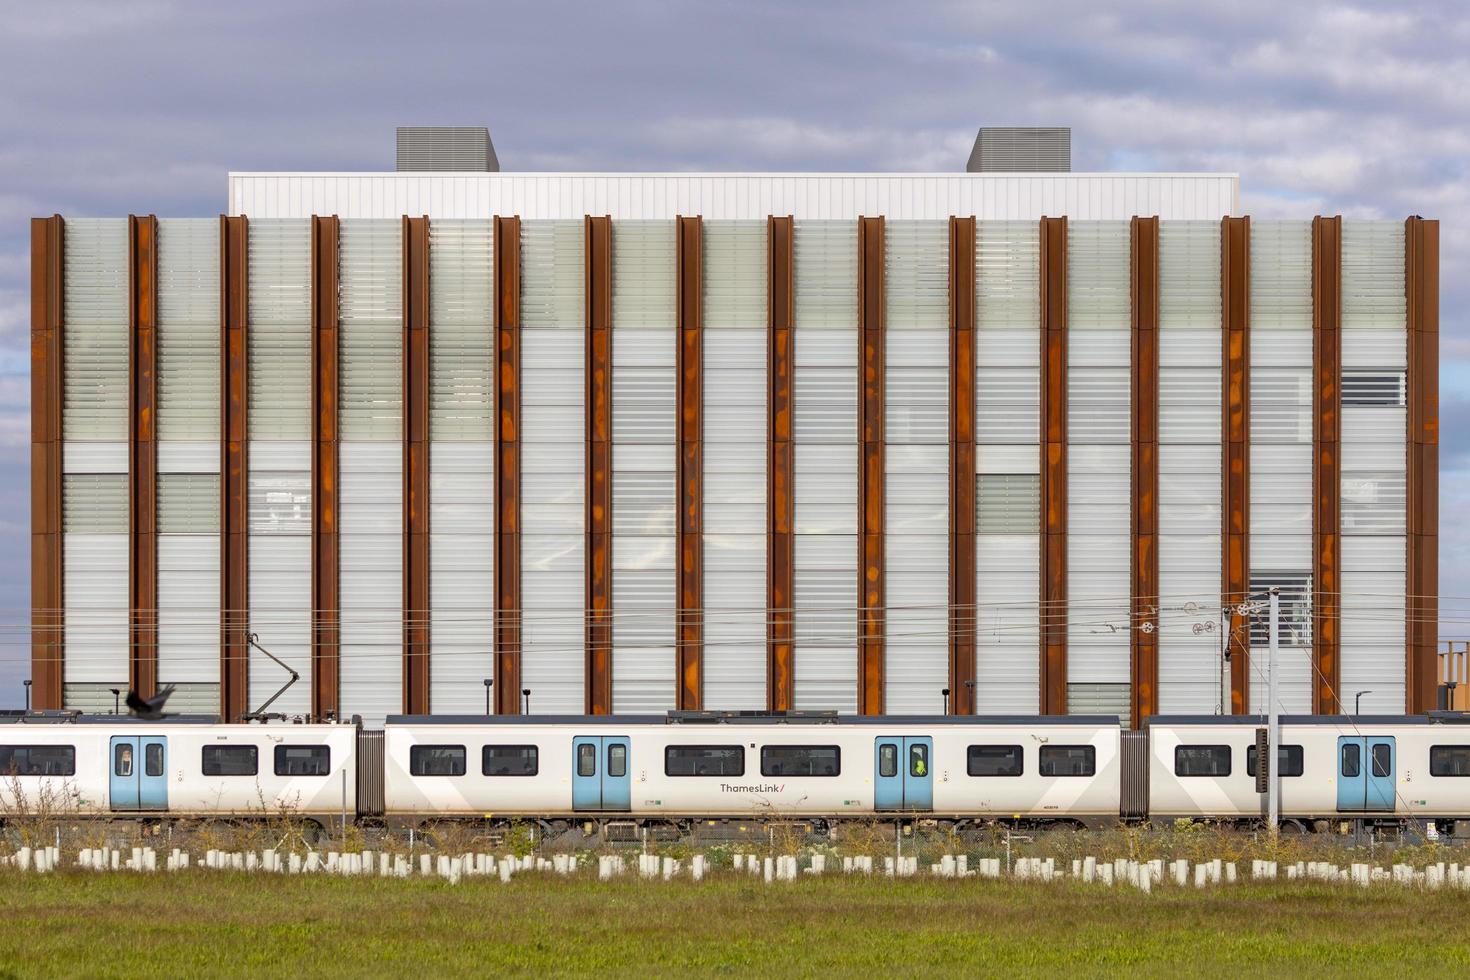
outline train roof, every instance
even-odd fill
[[[1446,724],[1470,724],[1470,713],[1462,712],[1436,711],[1417,715],[1353,715],[1349,714],[1331,715],[1280,715],[1277,722],[1282,725],[1305,726],[1355,727],[1392,725],[1399,726]],[[1147,725],[1234,726],[1263,726],[1269,723],[1265,714],[1248,715],[1155,715],[1146,719]]]
[[[530,725],[599,727],[639,725],[741,725],[762,726],[785,725],[893,726],[973,726],[977,725],[1117,726],[1120,718],[1113,715],[1040,716],[1036,715],[885,715],[873,716],[845,715],[828,712],[705,712],[673,711],[665,714],[609,715],[389,715],[387,725]]]

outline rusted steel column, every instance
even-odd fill
[[[157,220],[155,216],[129,216],[129,564],[130,622],[129,686],[146,699],[156,691],[158,627],[157,606],[157,448],[156,425],[157,387]]]
[[[64,278],[64,222],[59,214],[46,218],[34,218],[31,223],[31,654],[32,707],[36,709],[61,709],[63,694],[64,621],[62,501],[63,480],[62,453]]]
[[[225,722],[234,722],[249,709],[248,698],[249,631],[248,556],[248,218],[220,216],[221,351],[221,559],[220,593],[221,605],[221,668],[220,711]]]
[[[1408,331],[1407,411],[1408,425],[1407,510],[1407,630],[1406,711],[1427,712],[1437,705],[1439,458],[1439,222],[1411,216],[1406,223],[1406,288]]]
[[[1249,530],[1249,375],[1249,262],[1250,228],[1248,216],[1222,218],[1222,256],[1221,260],[1223,351],[1222,366],[1222,600],[1229,625],[1226,648],[1231,680],[1230,714],[1243,714],[1249,712],[1250,648],[1250,617],[1235,610],[1246,601],[1250,586]]]
[[[768,426],[767,541],[768,567],[767,708],[775,712],[792,709],[794,685],[793,601],[794,575],[794,458],[792,435],[794,343],[794,219],[789,216],[768,216]]]
[[[520,217],[496,217],[494,226],[496,345],[496,372],[495,549],[495,701],[498,714],[515,714],[521,711],[521,634],[520,441]]]
[[[430,512],[429,405],[431,385],[429,327],[429,217],[404,217],[402,222],[403,288],[403,401],[405,408],[403,455],[403,524],[402,589],[403,625],[402,704],[406,714],[427,714],[430,710]]]
[[[312,321],[312,599],[313,614],[312,681],[312,716],[319,720],[338,712],[340,636],[339,577],[340,542],[338,537],[339,469],[339,255],[340,225],[337,217],[312,217],[311,261]]]
[[[610,216],[585,217],[586,300],[586,559],[586,710],[588,714],[610,714],[612,709],[612,506],[611,483],[612,459],[612,304],[612,241]]]
[[[950,552],[949,629],[949,701],[953,715],[975,713],[976,624],[977,618],[976,483],[976,260],[976,222],[974,217],[949,219],[950,406],[949,459],[950,468],[949,507]]]
[[[860,433],[859,513],[861,522],[859,551],[860,585],[858,709],[861,714],[875,715],[884,713],[884,692],[886,596],[884,572],[884,431],[885,352],[884,323],[884,217],[864,217],[859,219],[859,255]]]
[[[678,218],[676,239],[678,343],[677,354],[678,414],[678,458],[679,518],[676,528],[678,562],[678,622],[676,668],[676,705],[683,710],[699,710],[703,703],[703,661],[702,416],[703,396],[702,303],[702,220],[699,216]]]
[[[1132,725],[1136,728],[1158,711],[1159,601],[1158,521],[1159,464],[1158,457],[1159,373],[1159,219],[1155,217],[1134,217],[1131,222],[1132,396],[1131,457],[1132,506],[1131,591],[1131,697]]]
[[[1057,716],[1067,712],[1067,418],[1068,320],[1067,297],[1067,218],[1042,218],[1040,222],[1041,338],[1041,461],[1040,490],[1042,506],[1040,597],[1040,713]]]
[[[1314,217],[1312,226],[1313,358],[1314,391],[1313,396],[1313,654],[1315,660],[1313,710],[1319,714],[1340,714],[1340,611],[1341,469],[1340,436],[1341,325],[1341,217]]]

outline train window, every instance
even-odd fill
[[[1430,760],[1431,776],[1459,777],[1470,776],[1470,745],[1437,745],[1431,747]]]
[[[897,745],[888,743],[884,743],[879,746],[879,773],[880,777],[888,778],[897,776]]]
[[[114,773],[118,776],[128,777],[133,775],[133,752],[131,744],[118,744],[115,748]]]
[[[1180,745],[1175,747],[1174,771],[1176,776],[1185,777],[1222,777],[1231,775],[1231,749],[1229,745]]]
[[[204,746],[202,753],[202,774],[206,776],[256,776],[258,771],[258,758],[257,747],[252,745],[238,746],[216,746]]]
[[[608,745],[607,764],[607,776],[612,777],[624,777],[627,773],[627,747],[621,743]]]
[[[1372,746],[1371,751],[1372,775],[1377,778],[1392,776],[1392,747],[1384,742]]]
[[[928,775],[928,750],[926,745],[920,744],[910,745],[909,758],[909,776],[922,777]]]
[[[744,748],[738,745],[708,746],[679,745],[666,747],[665,776],[743,776],[745,765]]]
[[[75,776],[75,747],[67,745],[52,746],[0,746],[0,775],[21,776],[30,775]]]
[[[1278,745],[1277,749],[1278,761],[1278,774],[1282,777],[1301,777],[1304,772],[1304,762],[1303,747],[1299,745]],[[1256,746],[1252,745],[1247,745],[1247,776],[1255,777],[1257,770]]]
[[[153,743],[144,746],[145,762],[145,775],[152,777],[162,776],[164,772],[164,746],[160,743]]]
[[[277,745],[274,750],[274,771],[276,776],[330,776],[330,748],[326,746],[292,745]]]
[[[1018,745],[970,745],[967,751],[967,771],[970,776],[985,777],[989,776],[1004,777],[1022,776],[1023,772],[1023,748]]]
[[[410,747],[410,772],[412,776],[463,776],[466,772],[466,748],[461,745],[419,745]]]
[[[485,745],[482,749],[482,774],[486,776],[536,776],[539,770],[538,747],[534,745]]]
[[[807,776],[834,777],[840,775],[840,748],[836,746],[810,746],[773,745],[761,747],[761,773],[765,776]]]
[[[589,743],[584,743],[577,746],[577,776],[582,777],[596,776],[596,765],[597,745]]]
[[[1093,776],[1095,772],[1095,747],[1090,745],[1046,745],[1041,747],[1039,755],[1039,775],[1050,777],[1067,776]]]
[[[1341,777],[1354,778],[1360,776],[1361,766],[1361,746],[1356,743],[1346,743],[1341,746]]]

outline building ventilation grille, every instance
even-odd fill
[[[499,172],[499,166],[488,129],[484,127],[398,127],[396,171],[412,171]]]
[[[980,127],[966,169],[970,173],[995,172],[1071,172],[1070,154],[1071,142],[1069,127]]]

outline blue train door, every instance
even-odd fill
[[[933,805],[932,760],[932,739],[928,737],[893,737],[878,737],[875,741],[875,808],[879,810],[930,810]]]
[[[630,739],[619,736],[580,736],[573,739],[573,809],[578,810],[629,810],[631,804]]]
[[[1396,743],[1394,737],[1378,736],[1339,737],[1338,744],[1338,809],[1342,811],[1391,812],[1395,809],[1396,789]]]
[[[112,738],[110,748],[110,782],[109,798],[113,810],[166,810],[168,806],[167,795],[167,739],[161,736],[127,736]]]

